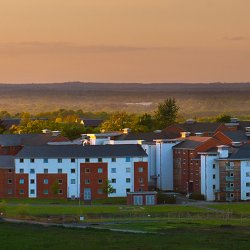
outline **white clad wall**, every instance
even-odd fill
[[[241,200],[250,200],[250,161],[241,161]]]
[[[151,143],[152,144],[143,144],[142,147],[148,155],[148,181],[152,181],[151,176],[155,176],[156,174],[156,145]]]
[[[219,164],[217,160],[219,156],[215,155],[202,154],[201,157],[201,181],[200,179],[201,185],[201,194],[203,194],[204,195],[206,200],[209,201],[214,201],[216,197],[215,196],[215,191],[220,189],[220,187]]]
[[[157,188],[158,188],[162,190],[173,190],[173,146],[174,146],[180,142],[174,141],[165,142],[163,141],[157,141],[156,144],[156,175],[158,176],[157,183]]]
[[[16,173],[20,173],[20,169],[24,170],[23,174],[28,174],[29,178],[29,198],[37,198],[37,185],[36,174],[44,174],[44,169],[48,169],[48,174],[58,174],[58,169],[62,169],[62,174],[67,174],[67,180],[68,184],[67,197],[79,197],[80,187],[80,164],[85,162],[85,158],[75,158],[75,162],[71,162],[71,158],[63,158],[61,163],[59,163],[57,158],[55,159],[48,159],[48,163],[44,163],[44,159],[35,159],[35,163],[31,163],[29,159],[24,159],[24,163],[20,163],[19,159],[15,159]],[[111,183],[112,187],[116,189],[116,193],[110,194],[109,197],[125,197],[127,192],[126,189],[130,189],[131,192],[134,191],[134,162],[146,162],[148,157],[131,157],[129,162],[126,161],[126,157],[122,158],[115,158],[115,162],[112,161],[112,158],[102,158],[103,163],[108,163],[108,180],[116,179],[116,183]],[[98,158],[90,158],[90,163],[98,163]],[[30,179],[34,179],[34,184],[30,184]],[[71,179],[75,179],[75,184],[71,184]],[[34,194],[30,194],[31,189],[35,190]],[[112,173],[112,168],[116,169],[116,173]],[[34,173],[30,173],[32,168],[36,171]],[[75,173],[71,173],[71,169],[75,169]],[[130,182],[126,182],[126,178],[130,178]],[[126,170],[129,169],[130,171]]]

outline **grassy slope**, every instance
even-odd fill
[[[14,224],[0,223],[0,235],[1,249],[8,250],[44,249],[50,250],[65,249],[69,250],[88,249],[174,249],[249,249],[250,240],[249,237],[249,228],[223,228],[219,227],[207,228],[197,228],[193,227],[189,228],[182,227],[161,229],[161,235],[153,234],[140,234],[122,233],[90,229],[68,229],[56,227],[51,227],[47,228],[39,226],[35,226],[20,224],[18,225]]]

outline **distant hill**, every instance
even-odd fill
[[[33,84],[0,84],[0,110],[6,110],[13,113],[25,111],[33,113],[56,110],[60,108],[73,109],[82,109],[85,111],[108,111],[123,110],[131,112],[152,112],[156,107],[158,103],[168,97],[175,97],[180,105],[184,117],[205,116],[211,116],[227,112],[233,115],[250,115],[250,83],[221,83],[199,84],[192,84],[188,83],[184,84],[176,83],[147,84],[133,83],[88,83],[73,82],[69,83]]]

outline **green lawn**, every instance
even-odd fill
[[[235,214],[240,214],[245,215],[249,214],[250,216],[250,203],[230,203],[228,204],[219,204],[209,205],[209,207],[221,210]]]
[[[19,224],[0,223],[0,235],[1,249],[8,250],[25,250],[32,249],[60,250],[65,249],[69,250],[88,249],[138,249],[175,249],[195,250],[212,249],[249,249],[250,242],[249,233],[249,228],[243,227],[187,227],[179,225],[178,227],[168,224],[161,228],[158,234],[141,234],[114,232],[104,230],[88,229],[73,229],[57,227],[47,227]],[[155,225],[146,225],[152,227]]]

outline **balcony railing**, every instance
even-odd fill
[[[234,191],[234,187],[226,187],[226,191],[230,191],[230,192]]]
[[[229,171],[230,171],[234,170],[234,166],[232,166],[226,165],[226,170]]]
[[[226,181],[234,181],[234,177],[228,176],[226,176]]]

